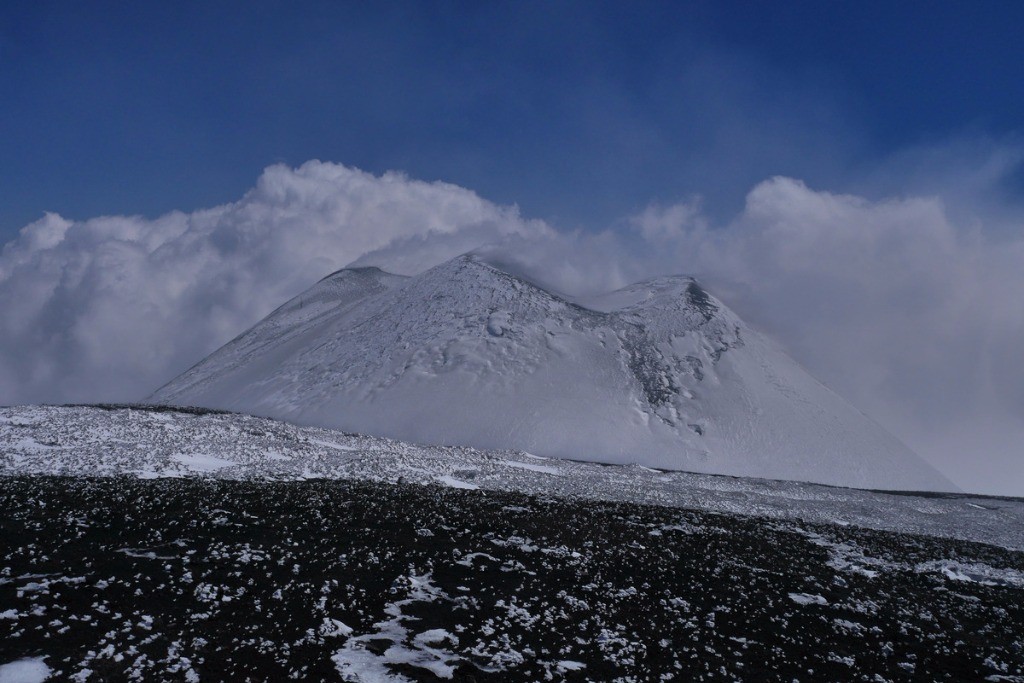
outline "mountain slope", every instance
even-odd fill
[[[520,449],[540,455],[698,471],[877,488],[948,489],[952,486],[881,428],[807,374],[772,343],[748,327],[689,277],[660,278],[576,303],[467,254],[409,279],[372,269],[344,270],[329,276],[153,395],[154,402],[238,410],[297,422],[429,443]]]

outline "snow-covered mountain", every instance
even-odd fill
[[[330,275],[152,395],[153,402],[227,409],[309,424],[424,443],[518,449],[539,455],[614,463],[635,463],[662,468],[889,489],[954,489],[952,485],[887,432],[814,379],[768,339],[755,332],[690,277],[662,277],[593,298],[574,300],[543,288],[473,255],[464,255],[409,279],[371,268],[343,270]]]

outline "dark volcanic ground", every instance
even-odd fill
[[[37,477],[0,479],[0,664],[42,656],[57,680],[417,680],[533,681],[556,680],[1024,681],[1024,553],[973,543],[833,526],[805,525],[630,504],[570,501],[432,486],[323,481],[282,483],[185,479],[140,480]]]

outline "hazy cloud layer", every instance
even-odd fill
[[[954,225],[938,198],[912,198],[871,202],[856,197],[811,190],[798,181],[776,177],[759,185],[749,194],[744,212],[725,230],[710,233],[698,224],[679,235],[678,261],[703,274],[745,318],[776,335],[811,372],[851,400],[968,488],[1024,494],[1024,358],[1024,237],[1019,233],[989,239],[977,225]]]
[[[428,260],[441,260],[512,233],[537,237],[549,231],[543,224],[522,220],[514,208],[498,207],[467,190],[449,184],[419,182],[394,173],[378,177],[339,165],[312,161],[295,170],[280,165],[267,168],[253,189],[238,202],[192,213],[175,212],[156,219],[116,216],[73,222],[52,214],[24,228],[0,257],[0,403],[122,400],[139,399],[242,331],[298,291],[371,250],[406,239],[405,261],[411,264],[418,249],[427,252]]]
[[[775,337],[816,376],[895,433],[966,489],[1024,496],[1024,246],[1023,223],[998,225],[987,234],[976,219],[957,224],[938,197],[910,197],[877,201],[811,189],[798,180],[780,177],[764,181],[749,191],[743,211],[726,226],[710,227],[697,200],[666,206],[651,206],[628,220],[625,229],[595,237],[559,234],[543,240],[517,241],[516,248],[491,248],[492,257],[510,262],[525,275],[571,293],[593,288],[610,288],[657,274],[693,273],[746,320]]]
[[[745,318],[778,338],[811,372],[860,406],[968,489],[1024,495],[1024,367],[1020,353],[1024,339],[1024,239],[1007,210],[978,212],[1005,221],[989,229],[929,196],[874,200],[811,189],[796,179],[772,178],[753,187],[740,214],[726,225],[711,225],[696,198],[673,205],[649,207],[604,233],[562,233],[452,185],[419,182],[394,173],[377,177],[338,165],[312,162],[296,169],[277,166],[267,169],[254,189],[238,202],[191,214],[173,213],[154,220],[109,216],[78,223],[51,215],[25,228],[0,259],[0,402],[137,400],[244,329],[282,302],[330,271],[354,261],[410,274],[483,244],[490,257],[569,294],[611,288],[665,272],[695,273]]]

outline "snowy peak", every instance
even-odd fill
[[[555,293],[548,291],[524,278],[501,269],[472,254],[466,254],[437,266],[416,277],[418,287],[409,295],[416,298],[429,288],[435,295],[450,302],[460,309],[464,309],[467,304],[481,303],[495,307],[509,306],[521,313],[562,310],[573,305],[569,300]]]
[[[491,278],[500,283],[519,283],[514,287],[526,289],[534,288],[543,296],[605,314],[638,312],[653,309],[662,313],[672,311],[690,313],[694,325],[709,322],[721,313],[731,314],[724,305],[708,293],[693,277],[685,275],[661,276],[632,284],[617,290],[589,296],[570,297],[559,294],[505,269],[501,264],[470,253],[434,268],[444,273],[463,272],[475,273],[470,277],[478,282],[484,282]]]
[[[709,320],[723,307],[721,303],[714,299],[691,277],[683,275],[659,277],[629,285],[614,291],[586,298],[581,298],[579,303],[593,309],[604,312],[622,312],[653,307],[666,309],[685,308],[699,311],[705,320]]]
[[[348,269],[332,274],[160,390],[152,398],[158,402],[229,409],[309,424],[433,444],[519,449],[539,455],[748,476],[803,480],[864,487],[949,488],[946,482],[895,439],[812,378],[770,342],[753,331],[693,279],[682,276],[656,278],[598,296],[569,299],[473,255],[464,255],[408,279],[375,269]]]

